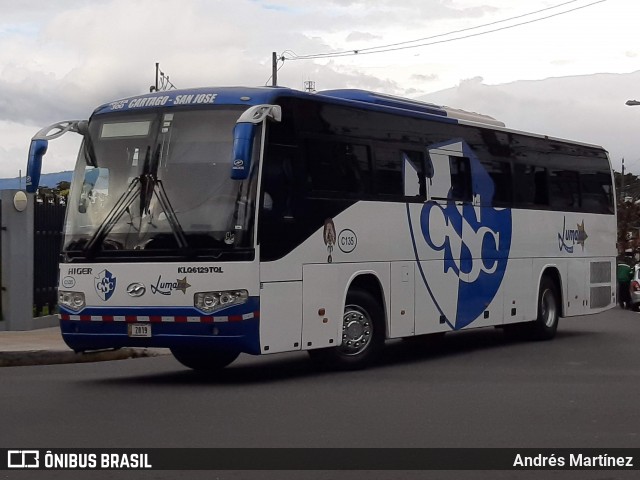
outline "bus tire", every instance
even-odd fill
[[[313,350],[309,350],[309,354],[314,361],[325,367],[344,370],[353,370],[365,368],[378,358],[383,348],[385,339],[384,314],[379,302],[368,291],[358,290],[348,292],[343,315],[343,336],[341,345],[334,347]]]
[[[239,356],[239,352],[235,351],[199,349],[175,347],[170,349],[176,360],[186,367],[199,371],[217,371],[229,365]]]
[[[547,340],[552,339],[555,335],[558,327],[560,311],[560,297],[556,283],[549,276],[543,276],[540,283],[537,307],[537,318],[530,326],[530,337],[535,340]]]

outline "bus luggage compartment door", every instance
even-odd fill
[[[260,293],[260,339],[261,353],[267,354],[301,349],[302,325],[302,283],[297,281],[289,282],[262,282]]]
[[[414,262],[391,262],[391,308],[389,328],[389,338],[397,338],[415,335],[415,281],[414,283],[415,267]]]

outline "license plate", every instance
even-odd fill
[[[151,324],[128,324],[128,337],[151,337]]]

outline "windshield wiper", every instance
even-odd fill
[[[149,212],[149,207],[154,194],[165,214],[170,227],[175,238],[179,249],[186,250],[189,246],[186,237],[167,195],[161,180],[157,180],[157,171],[159,164],[159,146],[158,146],[152,160],[151,147],[148,147],[141,175],[133,179],[126,190],[118,199],[113,207],[86,244],[85,251],[87,256],[93,256],[99,245],[101,245],[106,237],[129,209],[136,199],[140,197],[140,218],[145,212]]]

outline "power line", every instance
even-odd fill
[[[330,58],[388,52],[433,45],[474,37],[509,29],[533,23],[566,14],[598,4],[608,0],[599,0],[567,10],[542,17],[522,22],[477,33],[415,45],[408,45],[406,44],[419,42],[485,27],[521,18],[564,6],[579,0],[572,0],[554,6],[528,13],[481,25],[453,31],[424,38],[390,44],[374,47],[330,53],[321,53],[305,55],[298,55],[294,52],[290,50],[283,52],[280,57],[281,61],[288,60],[302,60],[307,59]]]
[[[564,6],[578,1],[580,0],[571,0],[566,2],[535,11],[508,18],[472,27],[452,31],[445,33],[439,34],[418,39],[394,43],[381,46],[358,49],[358,53],[385,48],[398,46],[441,37],[485,27],[521,18]],[[324,56],[345,53],[352,53],[354,50],[321,54],[314,54],[308,55],[318,58]]]

